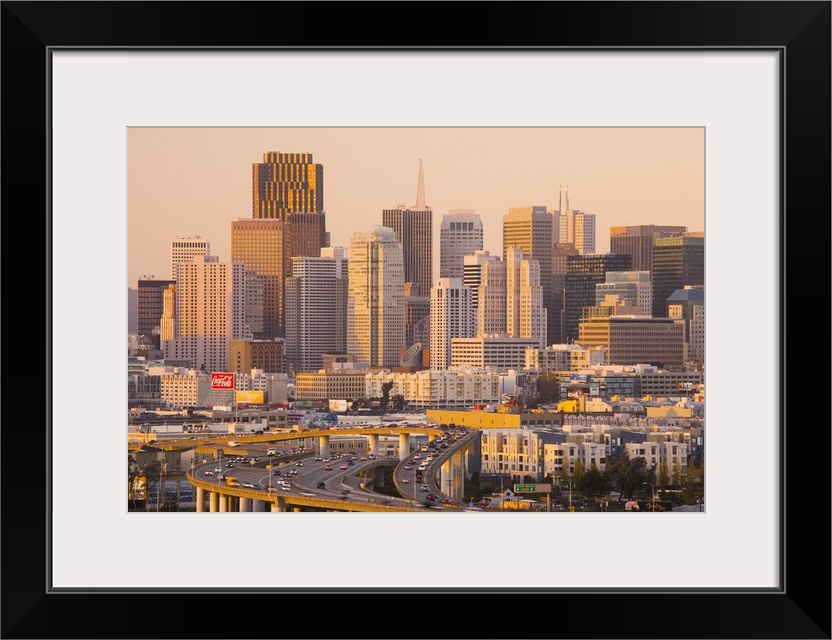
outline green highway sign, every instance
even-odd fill
[[[528,493],[551,493],[552,489],[552,484],[514,484],[514,492],[517,493],[525,492]]]

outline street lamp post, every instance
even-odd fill
[[[652,507],[651,509],[654,513],[656,510],[656,498],[655,489],[653,484],[648,482],[643,482],[644,485],[648,485],[651,487],[651,491]]]

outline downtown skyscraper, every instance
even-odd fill
[[[453,209],[443,217],[440,227],[440,278],[462,278],[464,274],[464,257],[483,249],[483,225],[480,216],[472,209]]]
[[[327,245],[323,191],[323,165],[314,163],[311,153],[293,153],[265,152],[262,162],[252,164],[252,218],[273,223],[261,225],[259,233],[253,226],[246,232],[245,242],[240,239],[232,250],[237,252],[234,259],[246,264],[246,271],[264,279],[264,338],[285,337],[285,280],[292,275],[292,257],[320,257],[320,250]],[[266,267],[263,261],[266,255],[270,256]],[[275,244],[278,232],[280,236],[279,247]]]
[[[354,234],[350,244],[348,268],[347,335],[347,350],[361,362],[366,362],[371,366],[398,366],[401,351],[405,348],[405,307],[404,302],[405,286],[402,248],[394,230],[378,225],[373,232],[361,232]]]
[[[416,201],[412,208],[400,205],[394,209],[385,209],[382,213],[382,224],[395,232],[397,239],[401,243],[404,269],[404,282],[418,284],[418,291],[423,295],[427,295],[432,286],[432,209],[426,204],[424,178],[422,162],[420,159]]]
[[[245,338],[244,310],[245,306],[245,270],[243,264],[228,262],[220,262],[217,256],[195,256],[191,262],[178,264],[175,292],[175,316],[172,339],[161,341],[165,359],[189,359],[193,369],[202,369],[208,372],[224,371],[227,366],[229,341]]]
[[[323,353],[343,353],[346,348],[347,267],[346,250],[342,247],[325,248],[319,257],[293,257],[293,274],[286,282],[286,358],[291,372],[315,372],[323,367]]]
[[[545,335],[554,334],[556,325],[552,295],[552,256],[554,233],[554,217],[544,206],[510,207],[509,213],[503,216],[503,261],[508,261],[511,248],[520,247],[524,258],[536,260],[539,266],[539,283],[542,288],[542,302],[546,316],[546,328]]]

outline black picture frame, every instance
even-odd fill
[[[209,638],[298,636],[296,621],[309,626],[303,637],[408,637],[427,635],[463,637],[678,638],[830,638],[829,487],[830,432],[821,416],[805,411],[819,406],[807,391],[802,370],[813,365],[803,354],[827,345],[825,331],[809,344],[797,338],[817,322],[817,304],[826,291],[798,294],[808,273],[816,282],[819,258],[828,261],[830,225],[830,2],[484,2],[480,3],[112,2],[11,2],[2,2],[2,166],[6,256],[2,291],[6,309],[3,364],[5,424],[2,430],[2,638]],[[97,49],[136,47],[205,50],[218,47],[471,49],[552,48],[655,50],[680,47],[707,50],[767,49],[779,51],[784,86],[781,98],[781,326],[780,443],[782,452],[781,589],[770,591],[659,593],[586,591],[559,594],[486,591],[456,601],[454,592],[417,592],[378,600],[385,592],[271,594],[144,592],[127,593],[89,592],[58,594],[50,592],[48,551],[50,459],[46,454],[52,418],[47,385],[33,385],[32,370],[50,367],[49,330],[59,319],[50,314],[49,52],[62,47]],[[788,372],[804,381],[786,402]],[[26,250],[22,238],[47,238]],[[455,567],[453,554],[444,554],[437,562]],[[793,348],[786,352],[788,310]],[[132,550],[139,566],[148,552]],[[457,625],[445,628],[449,614],[457,618]]]

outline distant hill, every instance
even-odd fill
[[[138,333],[138,320],[137,316],[138,298],[138,293],[137,289],[128,288],[128,333]]]

